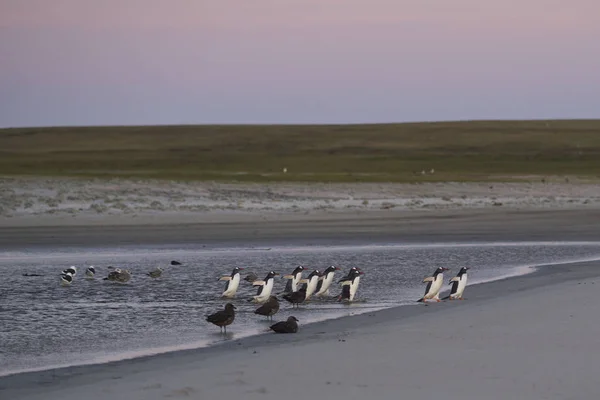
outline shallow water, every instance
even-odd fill
[[[239,310],[227,336],[221,335],[218,327],[204,322],[205,315],[222,308],[225,301],[219,298],[224,286],[218,277],[229,274],[234,266],[244,267],[243,275],[252,270],[262,279],[270,269],[287,275],[298,265],[322,269],[330,265],[340,266],[336,281],[353,265],[365,271],[358,292],[358,301],[350,305],[330,301],[313,301],[294,311],[285,301],[274,320],[282,320],[293,314],[300,320],[300,324],[399,305],[417,305],[414,301],[422,295],[424,287],[421,281],[440,265],[452,268],[445,280],[456,273],[461,266],[470,266],[469,277],[471,284],[529,272],[532,266],[600,259],[600,242],[532,242],[528,243],[460,243],[409,245],[323,246],[255,248],[217,248],[169,247],[87,248],[0,252],[0,272],[4,278],[0,283],[0,375],[17,371],[113,360],[177,349],[198,347],[221,341],[266,331],[270,323],[252,312],[258,307],[246,301],[257,289],[242,280],[235,303]],[[130,269],[134,273],[131,281],[125,284],[104,281],[109,265]],[[59,282],[59,272],[73,264],[79,268],[72,286],[62,287]],[[144,274],[159,265],[165,268],[163,276],[155,280]],[[98,272],[95,279],[85,279],[84,269],[93,264]],[[277,278],[274,292],[280,292],[285,287],[285,280]],[[183,266],[170,266],[169,261],[175,259],[183,262]],[[331,294],[338,295],[341,287],[333,285]],[[23,273],[42,274],[38,277],[24,277]]]

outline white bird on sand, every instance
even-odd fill
[[[433,299],[440,303],[439,295],[443,282],[443,272],[450,269],[444,267],[440,267],[435,270],[433,275],[424,279],[423,282],[428,282],[426,287],[424,296],[416,302],[425,302],[428,300]]]
[[[90,279],[94,277],[95,273],[96,272],[94,267],[93,266],[89,266],[86,270],[85,275],[86,273],[86,277]]]
[[[459,271],[457,275],[451,279],[450,278],[449,284],[452,285],[451,291],[449,295],[442,300],[445,300],[447,299],[452,300],[458,299],[463,300],[463,295],[467,282],[467,272],[469,269],[469,267],[462,267]]]
[[[160,267],[156,267],[155,269],[149,272],[146,274],[152,278],[158,278],[162,275],[163,269]]]

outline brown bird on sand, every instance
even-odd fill
[[[206,321],[210,322],[220,327],[222,331],[226,332],[226,326],[232,324],[235,318],[235,311],[236,307],[231,303],[227,303],[224,310],[216,312],[206,317]]]
[[[298,329],[298,323],[297,325],[298,320],[294,316],[290,316],[286,321],[281,321],[276,323],[269,328],[276,333],[296,333]]]
[[[272,321],[272,316],[278,312],[280,307],[279,302],[276,296],[270,296],[266,303],[265,302],[262,306],[255,310],[255,314],[261,315],[269,317]]]
[[[300,303],[304,302],[306,298],[306,285],[298,291],[283,295],[283,298],[289,302],[292,303],[293,307],[294,307],[298,308]]]

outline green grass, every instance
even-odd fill
[[[484,121],[359,125],[261,125],[97,127],[18,128],[0,130],[0,175],[72,176],[77,177],[125,177],[190,180],[285,181],[336,181],[340,182],[371,181],[445,181],[510,180],[525,176],[567,175],[589,177],[600,177],[600,120],[560,120],[556,121]],[[436,174],[423,176],[413,172],[435,168]],[[288,174],[281,172],[286,166]]]

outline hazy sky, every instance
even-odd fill
[[[331,123],[500,118],[567,118],[600,117],[600,0],[190,0],[0,0],[0,126],[215,123]]]

